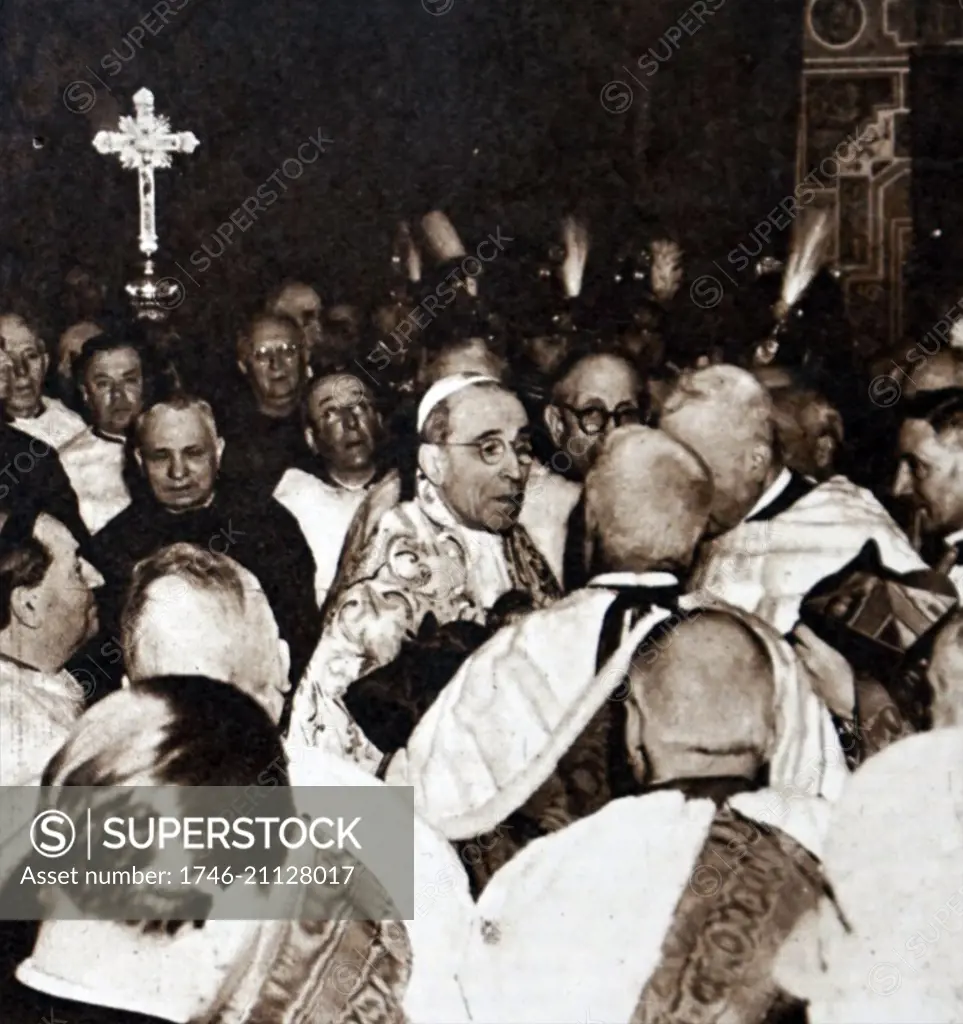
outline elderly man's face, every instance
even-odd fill
[[[52,562],[42,581],[32,588],[31,608],[40,626],[47,634],[49,651],[57,654],[57,659],[63,665],[95,632],[98,625],[97,605],[92,590],[103,585],[104,581],[97,571],[80,555],[78,541],[66,527],[56,519],[44,514],[38,517],[33,535],[51,553]]]
[[[269,415],[287,416],[296,405],[306,377],[303,342],[298,336],[295,328],[276,321],[268,320],[256,324],[250,336],[248,350],[243,365],[255,395],[259,408]]]
[[[178,409],[158,404],[151,412],[142,429],[138,457],[156,501],[173,511],[186,511],[205,506],[212,498],[224,442],[216,437],[205,417],[197,407]]]
[[[568,354],[569,340],[563,335],[530,335],[521,339],[520,346],[522,353],[539,372],[547,376],[554,374]]]
[[[314,383],[307,401],[307,439],[324,463],[330,473],[356,475],[375,467],[375,447],[379,423],[379,417],[367,388],[358,378],[350,375],[336,375],[324,378]]]
[[[301,328],[304,333],[304,338],[309,348],[316,348],[321,344],[323,335],[322,324],[322,302],[317,292],[306,284],[292,284],[283,290],[275,306],[276,310],[294,320]]]
[[[687,400],[671,394],[664,404],[659,424],[661,429],[696,452],[710,469],[713,478],[714,496],[707,534],[711,536],[726,532],[741,522],[763,494],[770,460],[761,454],[757,440],[740,431],[732,430],[732,410],[719,409],[712,400]]]
[[[804,450],[799,452],[800,471],[809,475],[818,480],[825,480],[833,475],[838,451],[844,440],[844,429],[842,417],[828,402],[814,402],[806,407],[801,416],[801,424],[805,446]]]
[[[928,534],[945,535],[963,527],[963,450],[950,438],[940,439],[929,424],[920,420],[909,420],[901,427],[898,444],[899,465],[893,487],[893,496],[907,498],[918,512],[922,531]]]
[[[136,350],[132,348],[121,348],[95,354],[87,366],[82,387],[82,393],[96,428],[109,435],[123,436],[130,424],[139,414],[142,408],[144,384],[142,361]]]
[[[40,402],[48,361],[43,344],[23,320],[15,316],[0,317],[0,345],[5,351],[10,360],[12,377],[6,410],[15,417],[31,418],[39,414],[41,407]]]
[[[642,416],[640,408],[640,382],[634,368],[624,359],[611,355],[589,356],[576,366],[561,385],[557,401],[546,409],[545,419],[556,448],[570,459],[575,474],[583,478],[594,462],[605,440],[617,426],[640,423]]]
[[[527,415],[521,402],[511,393],[495,388],[470,387],[449,398],[449,435],[441,449],[435,472],[430,475],[449,507],[463,523],[471,528],[501,533],[511,528],[519,517],[532,460],[531,438]]]

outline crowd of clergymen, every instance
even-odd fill
[[[0,459],[0,782],[5,785],[257,785],[270,764],[292,785],[413,786],[415,799],[415,918],[392,922],[201,922],[160,930],[133,923],[50,920],[37,927],[4,925],[3,1021],[140,1024],[151,1021],[669,1022],[963,1021],[963,728],[963,627],[956,556],[963,548],[963,400],[952,352],[933,359],[927,381],[895,411],[893,474],[865,489],[838,472],[845,451],[842,415],[798,377],[709,364],[657,383],[628,348],[574,335],[531,375],[488,339],[456,331],[414,352],[412,386],[387,406],[375,380],[331,341],[315,291],[289,284],[238,334],[237,361],[247,385],[230,417],[217,416],[187,380],[152,375],[152,357],[132,325],[78,323],[51,350],[40,326],[17,314],[0,315]],[[913,543],[890,513],[912,509]],[[529,370],[551,346],[526,351]]]

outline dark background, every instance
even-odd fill
[[[599,101],[601,87],[617,77],[628,82],[648,48],[666,54],[665,32],[694,4],[672,0],[603,3],[595,0],[456,0],[448,13],[432,17],[418,0],[276,0],[268,5],[231,0],[191,0],[131,54],[129,33],[152,8],[145,0],[2,0],[0,26],[5,47],[2,78],[2,283],[5,293],[32,298],[56,328],[62,275],[77,262],[89,267],[117,292],[137,267],[136,175],[91,148],[93,134],[132,110],[132,93],[147,85],[175,130],[191,130],[201,139],[200,149],[157,174],[161,272],[206,244],[220,249],[211,233],[319,129],[333,142],[273,206],[191,285],[181,315],[206,332],[220,333],[285,275],[318,283],[326,301],[369,301],[383,293],[395,221],[439,207],[448,211],[469,246],[496,229],[541,245],[554,240],[560,215],[577,209],[591,219],[596,273],[615,246],[634,234],[674,236],[687,249],[689,274],[729,251],[793,189],[804,0],[728,0],[664,63],[624,114],[607,113]],[[94,103],[82,114],[66,108],[63,92],[76,81],[88,82]],[[111,53],[124,64],[117,75],[108,73]]]

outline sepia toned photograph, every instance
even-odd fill
[[[963,1024],[963,490],[963,0],[36,0],[0,2],[0,1024]]]

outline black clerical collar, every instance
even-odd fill
[[[957,530],[950,534],[944,538],[944,544],[946,548],[951,548],[956,550],[958,557],[963,554],[963,530]]]
[[[107,434],[96,427],[92,427],[93,434],[100,439],[114,444],[125,445],[127,440],[125,436],[118,436]]]
[[[797,502],[811,492],[816,485],[798,473],[784,469],[766,492],[761,496],[760,500],[744,521],[748,523],[755,522],[769,521],[784,513]]]
[[[291,426],[300,427],[296,406],[289,412],[283,415],[278,415],[270,413],[255,405],[255,410],[258,417],[260,417],[262,424],[275,424],[280,427],[285,426]]]
[[[926,564],[937,571],[945,573],[956,566],[963,563],[963,530],[957,530],[942,538],[937,535],[929,534],[924,536],[920,548],[920,554]]]
[[[34,665],[31,665],[6,653],[0,652],[0,662],[11,664],[17,668],[33,673],[48,675],[56,675],[56,672],[48,673]]]
[[[183,509],[171,508],[154,499],[155,506],[168,515],[175,518],[186,517],[192,514],[198,514],[214,508],[216,495],[212,495],[210,499],[202,505]]]
[[[337,490],[349,492],[360,492],[368,489],[379,480],[381,473],[376,469],[364,484],[351,484],[338,480],[327,468],[319,458],[315,470],[316,476],[331,487]]]
[[[28,421],[38,418],[44,414],[48,408],[42,398],[38,401],[37,410],[32,416],[17,416],[10,414],[9,417],[10,422],[15,423],[18,421]]]

